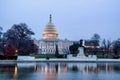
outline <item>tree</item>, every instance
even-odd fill
[[[73,43],[73,45],[69,46],[70,53],[73,54],[78,54],[79,52],[78,47],[79,49],[80,44],[76,43]]]
[[[80,46],[83,46],[83,40],[81,38],[80,42]]]
[[[3,28],[1,27],[0,27],[0,55],[3,55],[5,52],[5,44],[4,40],[2,36],[3,36],[3,31],[2,33]]]
[[[90,39],[94,40],[98,40],[99,42],[100,38],[100,35],[96,33],[92,36],[92,38]]]
[[[21,23],[17,25],[16,24],[12,26],[12,28],[7,31],[4,35],[4,36],[7,40],[12,39],[19,39],[17,40],[26,39],[31,39],[31,36],[34,35],[34,31],[33,33],[30,28],[29,30],[28,27],[25,23]],[[11,36],[11,34],[12,34],[12,35]]]
[[[102,43],[102,47],[107,48],[107,49],[111,47],[112,43],[110,40],[107,40],[103,39]]]
[[[58,45],[56,44],[55,56],[58,57],[59,55]]]
[[[120,39],[119,39],[113,42],[113,50],[115,54],[115,56],[119,56],[120,58]]]
[[[92,49],[93,53],[93,54],[97,54],[99,46],[100,39],[100,35],[96,33],[92,36],[91,41],[94,48]]]
[[[0,40],[1,38],[3,33],[2,32],[3,29],[0,25]]]
[[[103,39],[102,43],[103,53],[106,54],[108,55],[106,56],[108,56],[111,50],[110,47],[111,49],[112,43],[110,40]]]
[[[97,45],[99,45],[100,39],[100,35],[96,33],[92,36],[91,40],[92,39],[94,42],[95,47]]]
[[[10,44],[14,46],[18,51],[18,53],[27,53],[28,54],[32,52],[33,53],[36,47],[36,49],[37,51],[37,46],[35,46],[35,43],[34,46],[32,42],[31,39],[32,41],[31,36],[34,35],[34,32],[30,30],[32,29],[29,29],[27,25],[24,23],[19,23],[21,24],[16,24],[11,27],[11,29],[9,29],[5,34],[4,32],[4,36],[3,36],[6,42],[6,45]],[[33,47],[34,47],[34,48],[30,48]]]
[[[20,49],[21,53],[35,53],[33,54],[37,53],[38,49],[38,47],[34,42],[33,40],[28,40],[30,41],[27,40],[23,40],[25,41],[21,44],[25,44],[20,46],[22,47],[20,48],[21,50]]]
[[[16,52],[16,50],[14,46],[10,44],[6,46],[6,50],[5,55],[14,56]]]

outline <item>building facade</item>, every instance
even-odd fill
[[[80,43],[80,41],[72,41],[65,39],[63,40],[58,38],[60,37],[58,37],[59,35],[57,31],[57,27],[53,24],[52,20],[52,16],[50,15],[48,24],[46,24],[46,27],[45,25],[44,30],[42,35],[42,39],[38,40],[34,40],[35,44],[37,44],[38,47],[39,45],[39,49],[38,54],[55,54],[56,50],[56,46],[58,46],[59,55],[60,54],[66,54],[70,52],[69,50],[69,46],[73,44],[75,42]],[[100,47],[96,40],[82,40],[82,46],[85,46],[83,47],[91,49],[96,48],[100,48]]]
[[[50,15],[49,21],[47,25],[45,27],[42,35],[42,39],[38,40],[34,40],[34,41],[39,47],[38,55],[39,54],[55,54],[56,48],[56,44],[58,46],[59,54],[67,54],[69,51],[69,46],[73,44],[73,41],[70,41],[66,39],[64,40],[59,39],[58,36],[60,34],[58,34],[56,26],[52,23],[52,16]]]

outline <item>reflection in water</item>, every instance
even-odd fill
[[[17,71],[17,66],[15,66],[14,73],[14,77],[16,80],[18,69]]]
[[[45,80],[56,80],[58,76],[59,73],[62,73],[67,71],[67,67],[66,64],[52,63],[41,63],[37,64],[37,71],[42,73],[44,77]]]
[[[9,79],[14,78],[15,68],[16,65],[0,65],[0,80],[5,80]]]
[[[97,63],[99,64],[95,63],[33,63],[35,64],[27,63],[23,63],[25,64],[8,65],[0,65],[0,80],[11,80],[9,79],[16,80],[40,80],[38,79],[45,80],[59,80],[64,79],[64,80],[68,79],[72,80],[70,79],[77,79],[75,80],[84,79],[89,80],[98,79],[102,79],[104,80],[109,79],[111,80],[115,78],[117,80],[117,79],[119,80],[120,78],[118,75],[119,75],[120,71],[120,65],[117,63]],[[26,64],[28,65],[25,65]]]
[[[97,64],[95,63],[86,63],[82,64],[84,63],[79,64],[75,63],[68,63],[67,66],[68,64],[68,69],[69,69],[73,71],[88,72],[90,72],[94,71],[94,70],[97,66]]]

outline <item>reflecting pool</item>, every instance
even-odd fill
[[[7,65],[0,65],[0,80],[120,80],[120,63],[18,63],[14,65],[11,64]]]

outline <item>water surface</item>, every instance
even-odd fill
[[[0,80],[120,80],[120,64],[118,63],[18,63],[14,65],[0,65]]]

